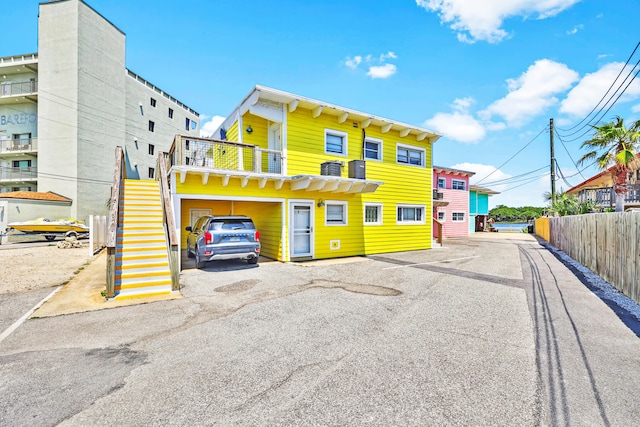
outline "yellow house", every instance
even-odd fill
[[[186,245],[186,228],[202,215],[249,215],[260,232],[263,256],[283,261],[309,260],[432,248],[432,144],[441,136],[429,130],[266,87],[256,86],[229,116],[211,138],[177,136],[169,154],[171,195],[178,226],[181,231],[181,247]]]

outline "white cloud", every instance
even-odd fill
[[[475,143],[481,140],[485,136],[486,132],[482,124],[469,114],[456,111],[452,113],[438,113],[432,118],[424,122],[425,127],[432,129],[450,139],[464,143]]]
[[[544,19],[556,15],[581,0],[416,0],[416,4],[430,12],[436,12],[440,18],[441,23],[450,25],[450,28],[457,32],[459,41],[472,43],[479,40],[491,43],[497,43],[509,36],[507,32],[501,28],[504,20],[513,17],[528,17],[533,14],[537,19]]]
[[[395,65],[391,64],[386,64],[379,66],[371,66],[368,70],[367,75],[374,79],[379,78],[385,79],[391,76],[396,73],[397,69]]]
[[[578,31],[583,29],[583,25],[581,24],[576,26],[571,30],[569,30],[565,33],[568,35],[573,35],[577,33]]]
[[[580,117],[590,113],[602,98],[613,83],[624,65],[624,63],[614,62],[605,65],[595,72],[584,76],[580,82],[570,91],[565,99],[561,103],[559,112],[575,117]],[[640,98],[640,81],[634,80],[629,86],[617,102],[619,103],[632,101],[636,99]],[[619,86],[621,91],[628,84],[629,80],[624,82],[625,78],[631,70],[631,66],[627,66],[614,85],[611,92],[605,96],[603,103],[606,103]],[[610,101],[614,102],[618,95],[616,93]]]
[[[221,116],[213,116],[210,120],[200,124],[200,137],[210,137],[217,129],[223,122],[225,118]],[[209,117],[207,116],[200,116],[203,117]]]
[[[357,68],[358,66],[362,61],[362,56],[356,55],[358,56],[356,56],[352,58],[348,57],[345,61],[345,65],[350,68],[353,69]]]
[[[507,80],[509,92],[505,97],[494,102],[481,113],[481,117],[487,119],[493,115],[498,115],[504,118],[510,126],[520,126],[542,113],[549,107],[558,103],[558,99],[554,96],[568,90],[579,77],[578,73],[570,69],[566,65],[546,59],[536,61],[519,78]]]
[[[390,77],[396,73],[397,69],[396,65],[387,62],[388,59],[397,59],[397,55],[391,51],[375,56],[369,54],[365,56],[357,55],[352,58],[351,57],[347,57],[344,62],[346,66],[354,70],[358,68],[360,64],[366,64],[368,67],[367,75],[373,79],[385,79]]]
[[[633,106],[632,107],[631,109],[633,113],[637,113],[640,112],[640,104],[637,104]]]

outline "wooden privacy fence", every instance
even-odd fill
[[[640,304],[640,213],[632,212],[624,213],[603,213],[549,218],[549,242],[583,265],[589,268],[621,292]]]

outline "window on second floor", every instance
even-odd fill
[[[397,163],[425,167],[425,150],[421,148],[417,147],[408,146],[397,144]]]
[[[149,121],[148,128],[150,132],[154,132],[155,127],[155,123],[153,121]]]
[[[466,188],[466,183],[465,181],[453,179],[452,182],[452,189],[457,190],[465,190]]]
[[[465,213],[463,212],[452,212],[452,221],[455,222],[464,222],[465,220]]]
[[[446,212],[444,211],[438,211],[437,213],[437,217],[438,221],[443,222],[445,221],[446,217]]]
[[[343,132],[333,130],[325,129],[325,153],[330,154],[347,155],[347,134]]]
[[[382,160],[382,140],[367,137],[365,140],[365,148],[364,146],[365,159],[378,160]]]
[[[155,108],[156,106],[156,99],[152,98],[150,98],[150,105]]]
[[[172,119],[173,117],[174,110],[170,108],[168,108],[168,117]]]
[[[446,178],[440,178],[439,176],[438,181],[438,188],[445,189],[446,189]]]
[[[186,118],[185,121],[185,127],[188,132],[190,129],[190,122],[191,122],[189,118]]]
[[[149,167],[148,170],[148,176],[150,179],[154,179],[155,177],[155,168],[151,167]]]
[[[149,148],[148,153],[150,155],[154,155],[155,147],[153,144],[149,144]]]

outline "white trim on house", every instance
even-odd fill
[[[363,224],[366,226],[378,226],[383,224],[383,204],[375,202],[364,202],[363,217]],[[366,207],[377,207],[377,221],[373,222],[366,222]]]
[[[348,134],[345,132],[328,128],[324,128],[324,150],[325,154],[330,155],[342,156],[347,157],[348,155]],[[327,136],[329,135],[342,138],[342,152],[328,151],[327,148]]]
[[[426,224],[426,205],[414,204],[405,204],[398,203],[396,206],[396,225],[405,225]],[[418,221],[412,220],[405,221],[398,219],[398,208],[413,208],[421,210],[421,220]]]
[[[452,222],[466,222],[466,212],[462,211],[453,211],[451,212],[452,218]],[[457,214],[458,215],[462,215],[462,219],[456,219]]]
[[[400,165],[425,168],[426,166],[426,149],[421,147],[414,146],[402,143],[396,142],[396,164]],[[409,151],[420,152],[420,165],[415,164],[411,164],[410,160]],[[404,149],[408,151],[408,158],[409,162],[407,163],[398,161],[398,149]]]
[[[365,154],[364,155],[364,160],[367,161],[371,160],[372,161],[377,161],[382,162],[383,160],[383,141],[382,139],[366,136],[364,141],[364,145],[363,149]],[[371,158],[366,156],[367,149],[366,148],[366,144],[367,142],[374,143],[378,144],[378,158]]]
[[[348,201],[330,200],[325,200],[325,226],[348,226]],[[342,222],[328,222],[329,205],[338,206],[343,206],[342,215]]]

